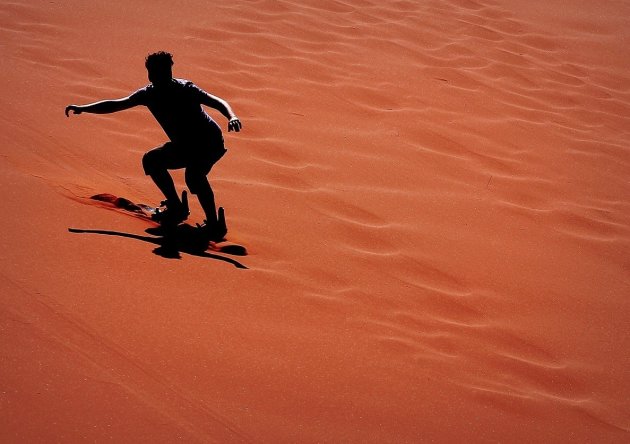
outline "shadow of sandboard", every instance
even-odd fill
[[[244,246],[228,241],[214,242],[205,240],[199,229],[188,224],[182,224],[166,229],[150,218],[155,211],[155,207],[143,204],[137,204],[125,198],[109,194],[99,194],[91,197],[90,202],[103,208],[116,211],[120,213],[142,219],[151,225],[145,231],[149,236],[106,230],[81,229],[69,228],[68,230],[73,233],[95,234],[130,238],[150,243],[158,246],[152,251],[156,254],[166,258],[181,258],[181,253],[220,260],[230,263],[239,268],[248,268],[234,259],[211,253],[219,253],[237,256],[247,256],[247,250]]]

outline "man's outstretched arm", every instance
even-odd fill
[[[217,110],[228,119],[228,131],[233,131],[238,132],[242,129],[242,125],[239,119],[233,111],[227,101],[224,100],[219,97],[203,92],[203,96],[202,103],[207,106],[213,108]]]
[[[140,104],[131,96],[129,96],[124,98],[112,100],[105,100],[84,105],[70,105],[65,108],[65,113],[68,117],[71,111],[75,114],[80,114],[83,112],[99,114],[105,114],[112,113],[128,109]]]

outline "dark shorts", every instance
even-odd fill
[[[227,150],[225,148],[222,141],[211,148],[203,148],[193,149],[190,145],[172,142],[170,141],[161,146],[151,150],[144,155],[142,161],[145,174],[150,175],[156,172],[171,169],[179,169],[186,168],[185,175],[187,185],[191,193],[196,194],[200,185],[207,185],[207,176],[214,164],[223,157]]]

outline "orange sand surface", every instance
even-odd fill
[[[11,0],[0,4],[1,67],[0,166],[3,216],[0,222],[0,442],[269,443],[630,442],[630,4],[626,1],[427,0],[83,1]],[[143,153],[167,139],[144,107],[108,115],[63,116],[65,106],[124,96],[147,84],[144,55],[159,49],[174,53],[174,73],[229,101],[244,124],[242,133],[225,133],[228,153],[209,175],[219,204],[226,208],[230,241],[248,248],[247,257],[220,253],[169,259],[153,253],[156,246],[143,240],[148,221],[95,205],[88,197],[104,192],[155,205],[162,197],[140,166]],[[192,198],[191,223],[202,221],[202,211]],[[68,228],[108,231],[110,235],[70,232]],[[184,187],[182,172],[174,173],[179,187]],[[225,118],[211,114],[226,129]]]

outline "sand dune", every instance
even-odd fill
[[[625,2],[429,1],[299,1],[164,2],[29,2],[17,0],[0,5],[3,65],[0,161],[4,191],[0,265],[2,353],[0,404],[3,412],[2,442],[528,442],[627,442],[630,435],[629,347],[630,195],[630,60],[627,52],[630,6]],[[162,197],[140,168],[143,153],[167,140],[148,112],[140,108],[110,115],[63,116],[65,105],[124,96],[147,84],[144,55],[162,48],[175,54],[174,73],[229,101],[243,122],[244,132],[228,134],[225,118],[212,114],[225,130],[228,153],[209,175],[219,203],[227,209],[230,243],[247,247],[247,257],[209,250],[205,256],[182,251],[178,260],[162,257],[145,232],[147,220],[97,205],[89,197],[105,193],[155,205]],[[190,223],[201,222],[202,212],[193,199]],[[174,173],[179,188],[184,187],[183,174]]]

